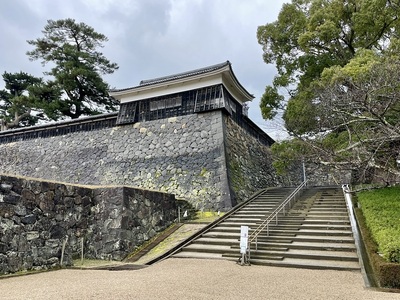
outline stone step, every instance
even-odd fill
[[[242,211],[244,210],[248,210],[265,209],[271,209],[278,206],[281,202],[276,202],[278,203],[272,202],[274,203],[270,202],[269,203],[261,204],[253,204],[251,203],[247,205],[241,209]]]
[[[308,220],[303,218],[302,220],[298,219],[289,219],[285,217],[285,218],[280,220],[279,223],[280,224],[289,224],[308,225],[314,225],[312,224],[319,225],[326,225],[324,224],[333,225],[349,225],[350,227],[350,221],[346,220],[320,220],[316,219]]]
[[[283,198],[281,199],[266,200],[260,201],[253,201],[247,204],[245,207],[269,207],[278,205],[283,202],[284,199]]]
[[[240,243],[239,239],[224,239],[212,238],[202,237],[198,239],[192,244],[200,244],[206,247],[206,245],[222,245],[231,247],[233,249],[239,249],[239,245]],[[289,248],[284,245],[286,244],[280,244],[276,243],[275,245],[271,245],[269,249],[272,250],[286,250]]]
[[[327,211],[315,210],[309,209],[308,212],[307,216],[312,216],[316,215],[325,216],[343,216],[348,217],[348,215],[347,211]],[[294,211],[296,211],[295,209]]]
[[[193,251],[198,252],[202,252],[221,253],[237,252],[239,251],[232,250],[231,246],[227,245],[223,245],[217,244],[219,245],[211,244],[192,243],[192,244],[187,245],[182,251],[188,251],[193,252]]]
[[[347,209],[348,208],[316,208],[315,207],[308,209],[309,212],[316,213],[327,213],[331,214],[333,213],[338,214],[336,213],[343,214],[348,214]]]
[[[213,253],[199,252],[193,251],[195,252],[184,251],[180,251],[172,256],[172,258],[192,258],[211,259],[226,259],[235,260],[238,258],[230,257],[224,257],[223,258],[222,253]]]
[[[269,212],[264,212],[260,211],[256,212],[252,212],[248,213],[243,212],[231,215],[233,216],[226,219],[227,221],[229,220],[236,219],[240,219],[244,218],[244,219],[248,218],[252,219],[253,218],[259,218],[266,219],[266,218],[269,214]]]
[[[335,224],[324,223],[316,224],[298,224],[278,222],[276,226],[274,221],[273,223],[269,225],[269,229],[279,230],[277,229],[288,230],[310,229],[315,230],[334,230],[351,231],[351,225]],[[224,231],[225,230],[231,232],[240,232],[240,225],[245,225],[249,227],[250,234],[254,230],[258,228],[262,224],[261,220],[260,222],[224,222],[223,225],[215,227],[214,230]]]
[[[351,231],[351,227],[350,225],[334,224],[327,224],[329,223],[321,224],[299,224],[301,225],[293,224],[283,224],[279,222],[277,226],[273,225],[276,229],[280,228],[285,229],[293,229],[293,230],[297,228],[300,229],[311,229],[326,230],[330,230],[334,229],[339,230],[347,230]]]
[[[246,207],[242,209],[238,212],[233,215],[239,214],[250,213],[254,213],[269,212],[274,210],[276,206],[272,206],[266,207],[262,206],[264,207]]]
[[[251,245],[251,264],[299,267],[308,268],[348,270],[360,270],[355,246],[344,197],[340,189],[319,188],[307,190],[289,209],[288,205],[285,209],[286,214],[279,213],[277,225],[274,220],[269,224],[268,236],[265,228],[259,235],[257,239],[257,251],[255,251],[255,240]],[[271,191],[266,192],[218,225],[202,235],[175,255],[175,257],[198,257],[225,258],[235,260],[240,259],[241,255],[239,249],[240,225],[248,225],[250,235],[290,193],[290,190],[277,190],[273,191],[281,194],[277,195],[268,195]]]
[[[320,260],[343,261],[347,261],[358,262],[358,255],[354,252],[339,252],[331,251],[309,250],[304,250],[290,249],[292,250],[280,251],[252,250],[250,254],[251,259],[266,259],[270,256],[281,256],[284,258],[305,259]],[[236,251],[224,253],[224,255],[234,254],[240,252],[239,248],[234,250]]]
[[[297,241],[289,240],[276,242],[270,241],[264,241],[258,239],[257,247],[255,241],[251,243],[251,248],[255,250],[256,246],[258,250],[277,250],[300,249],[318,250],[331,251],[352,252],[356,251],[354,243],[339,243],[335,240],[309,241]],[[231,238],[222,239],[224,238],[215,238],[201,237],[194,242],[194,244],[213,245],[223,245],[232,247],[234,249],[239,249],[239,238],[235,239]]]
[[[295,227],[297,228],[283,226],[279,225],[269,225],[269,232],[272,236],[274,233],[279,232],[292,234],[296,234],[325,235],[334,235],[338,236],[345,235],[352,235],[351,226],[343,230],[333,228],[329,229],[318,227],[309,228],[305,227]],[[215,233],[232,233],[236,234],[240,237],[240,226],[234,227],[235,226],[230,227],[221,225],[212,229],[210,232]],[[249,227],[249,235],[253,234],[252,233],[257,227]],[[266,234],[267,230],[265,227],[264,231]]]
[[[348,216],[330,216],[312,215],[307,215],[307,218],[309,220],[317,219],[321,220],[330,221],[330,220],[335,221],[333,220],[347,221],[349,220]],[[298,217],[305,217],[306,215],[306,214],[301,215],[299,214],[295,215]],[[291,216],[292,212],[288,214]]]
[[[286,240],[294,241],[315,242],[333,242],[337,241],[339,243],[354,243],[354,239],[352,235],[344,236],[338,236],[328,235],[320,236],[300,235],[302,234],[294,235],[286,235],[288,236],[282,235],[267,235],[267,233],[265,232],[260,233],[257,238],[259,242],[260,241],[268,242],[270,241],[272,242]]]
[[[172,258],[191,258],[212,259],[225,259],[234,261],[238,261],[238,255],[237,255],[226,253],[226,255],[219,253],[213,253],[190,251],[182,251],[173,255]],[[274,261],[283,260],[283,257],[271,257],[273,256],[269,257],[269,261]],[[239,252],[239,256],[240,258],[240,254]]]
[[[283,267],[288,267],[310,269],[317,269],[321,270],[322,269],[335,270],[356,271],[360,271],[360,267],[358,262],[348,261],[340,261],[342,262],[327,260],[317,260],[303,259],[289,258],[285,258],[281,260],[259,259],[251,259],[251,264],[258,265],[266,266]]]
[[[336,243],[332,241],[330,242],[302,242],[278,243],[270,242],[266,241],[266,242],[258,240],[257,247],[255,242],[252,242],[251,247],[253,249],[257,248],[259,250],[270,250],[276,248],[299,249],[299,250],[303,249],[314,250],[332,251],[347,252],[352,252],[356,251],[356,247],[355,247],[354,243],[348,244],[350,243]],[[236,244],[240,243],[236,240]],[[235,248],[235,243],[232,244]]]
[[[257,242],[260,243],[278,244],[282,244],[300,243],[304,243],[304,244],[308,243],[313,244],[311,243],[322,244],[330,244],[334,243],[351,246],[353,249],[354,243],[354,239],[351,237],[340,237],[340,239],[333,237],[327,236],[329,237],[320,237],[298,236],[293,237],[277,236],[269,236],[261,237],[257,237]],[[233,238],[229,240],[234,240]],[[255,243],[255,240],[252,242]]]
[[[240,227],[243,225],[249,226],[251,228],[256,228],[261,224],[263,219],[261,219],[257,221],[251,221],[240,222],[236,221],[232,222],[225,222],[219,226],[218,226],[214,228],[218,228],[221,226],[228,228],[238,228],[240,231]]]
[[[315,201],[313,204],[314,207],[329,207],[327,206],[333,207],[337,207],[341,208],[342,207],[346,207],[346,205],[345,201],[341,202],[337,202],[335,201],[331,202],[325,201]]]
[[[176,257],[192,257],[193,253],[204,253],[205,255],[210,254],[218,254],[222,256],[220,257],[229,257],[239,259],[237,258],[241,256],[240,254],[240,250],[238,249],[225,249],[222,247],[209,247],[206,245],[197,244],[195,245],[189,245],[180,252],[176,254],[181,254],[179,255],[173,255]],[[277,252],[274,254],[271,253],[269,256],[266,252],[263,257],[267,259],[280,260],[281,260],[285,257],[280,254],[284,252]]]
[[[239,224],[238,225],[240,229],[240,223],[255,223],[260,222],[260,223],[265,220],[265,217],[259,217],[249,218],[251,217],[245,218],[239,218],[234,217],[226,219],[226,223],[227,222],[235,224]]]

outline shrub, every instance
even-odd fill
[[[373,270],[373,274],[369,273],[372,286],[375,280],[379,287],[400,289],[400,263],[395,263],[387,262],[382,256],[378,255],[378,247],[371,235],[370,231],[366,225],[365,219],[360,209],[356,208],[355,212],[357,220],[360,230],[363,241],[367,251],[369,262]]]
[[[366,192],[360,192],[357,194],[358,200],[361,205],[361,209],[365,218],[367,227],[368,227],[374,240],[378,246],[378,252],[383,258],[389,262],[395,262],[400,263],[400,187],[392,187]]]

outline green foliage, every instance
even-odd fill
[[[36,86],[42,83],[42,79],[33,76],[23,72],[15,73],[10,73],[4,72],[2,76],[5,83],[5,89],[0,91],[0,112],[1,130],[17,127],[32,125],[36,123],[39,118],[31,114],[32,108],[35,108],[35,98],[31,95],[30,90],[31,87]]]
[[[61,115],[62,106],[64,102],[59,100],[62,96],[62,89],[58,85],[51,81],[43,82],[39,84],[30,87],[29,90],[30,94],[35,101],[36,109],[42,110],[44,117],[50,120],[57,120],[63,117],[62,113]]]
[[[362,174],[356,179],[360,182],[367,180],[367,174],[374,174],[387,183],[400,174],[396,161],[400,148],[400,66],[400,43],[399,39],[400,19],[399,1],[363,0],[342,1],[338,0],[295,0],[283,5],[277,21],[259,27],[257,32],[258,40],[263,47],[265,63],[275,63],[278,72],[272,86],[268,86],[260,104],[264,118],[273,118],[282,108],[286,129],[294,136],[303,140],[308,147],[312,148],[311,155],[316,163]],[[280,93],[281,89],[287,89],[290,99],[284,99]]]
[[[266,119],[271,119],[276,116],[277,110],[280,106],[280,104],[283,100],[283,96],[279,95],[279,94],[276,88],[269,86],[267,86],[263,95],[261,99],[260,106],[262,114],[262,116]]]
[[[320,86],[330,85],[335,84],[339,82],[341,83],[345,80],[351,78],[352,81],[359,82],[365,80],[368,75],[371,71],[373,67],[377,64],[379,60],[379,56],[375,52],[371,50],[362,49],[356,53],[355,57],[351,60],[346,65],[342,67],[337,65],[329,68],[324,69],[321,75],[321,80],[316,84],[320,84]]]
[[[296,101],[290,101],[287,106],[287,108],[284,112],[283,116],[286,121],[286,127],[289,132],[308,132],[313,131],[317,124],[314,105],[309,97],[310,93],[309,89],[301,92],[295,97],[292,99],[296,99]]]
[[[274,63],[277,69],[278,73],[271,87],[267,87],[261,106],[264,118],[274,118],[277,110],[285,108],[284,119],[289,130],[295,134],[309,134],[320,130],[319,117],[315,104],[319,100],[312,88],[313,83],[318,80],[325,69],[337,66],[342,67],[349,63],[356,54],[364,49],[371,50],[370,53],[382,53],[397,35],[400,24],[400,11],[398,3],[378,0],[354,0],[350,1],[332,0],[294,0],[290,3],[284,4],[276,21],[259,27],[257,31],[258,42],[262,45],[264,61],[269,64]],[[286,106],[282,96],[277,93],[281,88],[288,89],[290,97]],[[351,71],[359,74],[363,73],[363,68],[357,68]],[[348,65],[347,76],[350,76],[352,65]],[[359,66],[360,61],[354,63]],[[298,121],[299,115],[303,119]],[[305,104],[306,108],[301,109]]]
[[[376,242],[378,246],[378,250],[387,261],[400,263],[400,187],[391,187],[372,191],[365,191],[357,193],[358,200],[361,205],[362,212],[366,220],[366,224],[371,232],[373,238]]]
[[[397,75],[400,71],[400,58],[389,51],[379,55],[370,50],[363,50],[358,52],[350,62],[342,67],[338,66],[325,69],[320,80],[315,82],[313,86],[315,93],[318,97],[318,105],[315,110],[318,117],[319,131],[328,141],[324,145],[332,145],[332,136],[340,136],[340,140],[335,145],[334,154],[331,161],[335,161],[339,157],[348,157],[347,166],[355,169],[364,169],[372,167],[378,170],[397,176],[400,174],[396,165],[396,161],[400,148],[399,136],[400,128],[400,81]],[[387,175],[385,181],[391,178]]]
[[[273,165],[276,170],[278,175],[285,175],[289,173],[293,166],[302,161],[303,158],[308,156],[310,153],[305,143],[298,139],[293,139],[291,140],[286,140],[279,143],[278,142],[274,143],[271,147],[272,154],[274,159],[273,160]]]
[[[108,93],[109,87],[107,83],[102,80],[101,75],[113,73],[118,68],[117,64],[111,62],[103,56],[103,54],[96,49],[103,47],[102,43],[107,41],[107,37],[102,34],[95,32],[93,28],[83,23],[76,23],[74,19],[56,20],[49,20],[43,31],[44,38],[27,41],[36,48],[26,54],[33,60],[42,60],[42,64],[53,63],[54,67],[46,74],[54,77],[54,81],[42,86],[42,91],[37,91],[39,95],[46,95],[47,103],[44,107],[47,113],[54,118],[61,115],[73,118],[77,118],[83,115],[92,115],[101,113],[107,111],[112,111],[116,109],[117,103]],[[64,93],[63,97],[54,98],[52,101],[48,101],[48,94],[57,95],[59,87]]]

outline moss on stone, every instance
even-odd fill
[[[208,173],[206,168],[203,167],[200,172],[200,176],[205,177],[207,174]]]

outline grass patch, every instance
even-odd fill
[[[220,212],[218,215],[218,212],[210,211],[198,211],[195,216],[193,220],[190,222],[194,223],[198,223],[196,222],[203,223],[210,223],[214,221],[225,214],[224,212]]]
[[[114,265],[119,264],[122,262],[116,261],[105,260],[95,259],[84,259],[82,263],[81,259],[76,259],[74,260],[73,261],[73,266],[76,267],[89,268],[107,265]]]
[[[378,248],[377,251],[385,260],[389,262],[400,263],[400,187],[398,186],[363,192],[356,193],[363,214],[365,218],[366,225],[370,231],[372,239],[376,242]]]
[[[172,228],[176,226],[176,224],[171,224],[171,225],[162,231],[157,233],[156,235],[151,238],[135,248],[135,249],[123,260],[128,261],[138,254],[140,252],[144,250],[148,247],[153,243],[161,236],[166,232],[170,231]]]

